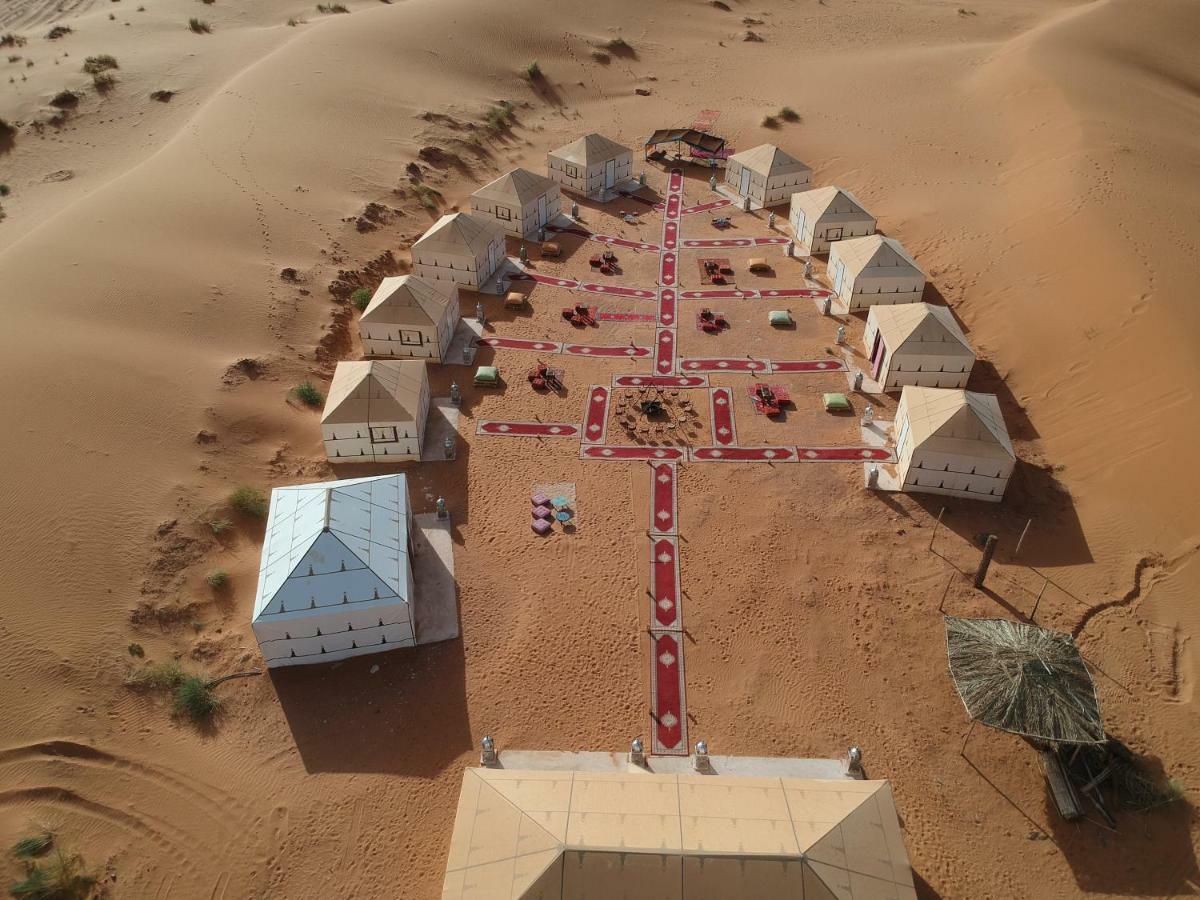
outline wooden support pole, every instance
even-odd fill
[[[982,556],[974,581],[974,585],[977,589],[983,587],[986,576],[997,546],[998,540],[997,536],[990,533],[987,537]]]
[[[1015,558],[1019,555],[1022,544],[1027,534],[1032,523],[1032,518],[1027,520],[1026,525],[1023,530],[1017,543],[1013,556]]]
[[[931,536],[928,549],[932,550],[933,545],[937,530],[939,526],[945,511],[945,507],[941,507]]]

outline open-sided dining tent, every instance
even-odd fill
[[[540,227],[545,226],[559,214],[561,199],[559,182],[522,168],[515,168],[474,192],[471,196],[472,215],[482,218],[496,220],[507,233],[520,237],[536,235]]]
[[[628,900],[762,900],[767,897],[800,900],[916,900],[913,879],[888,782],[774,777],[468,768],[464,772],[442,896],[446,900],[585,900],[589,898],[624,898]]]
[[[442,216],[411,248],[414,272],[428,281],[446,285],[455,284],[478,290],[487,282],[505,260],[506,252],[504,231],[497,221],[459,212]]]
[[[649,154],[653,148],[662,144],[673,143],[686,145],[693,157],[707,159],[722,159],[728,156],[725,139],[696,129],[688,128],[677,128],[673,129],[657,129],[644,141],[644,153]]]
[[[327,457],[333,463],[395,463],[420,459],[421,448],[430,402],[430,390],[426,366],[422,360],[390,360],[386,361],[342,361],[337,364],[321,421],[322,436]]]
[[[789,222],[797,242],[808,248],[811,253],[828,253],[832,242],[875,234],[876,221],[850,192],[837,187],[829,186],[795,193],[791,196]]]
[[[547,154],[548,175],[564,189],[594,199],[606,199],[622,185],[632,181],[632,153],[630,149],[598,133],[590,133]]]
[[[450,281],[436,284],[414,274],[383,278],[358,322],[364,356],[392,358],[401,357],[426,358],[443,362],[459,318],[458,286]]]
[[[886,389],[901,388],[906,385],[947,388],[966,388],[976,356],[949,308],[925,303],[908,304],[872,306],[868,313],[864,341],[870,362],[871,377]]]
[[[1015,464],[1015,453],[995,395],[952,389],[905,386],[894,419],[898,474],[905,492],[927,492],[997,502],[1002,498]]]
[[[406,478],[397,474],[276,488],[272,492],[251,625],[268,667],[328,662],[415,644],[410,532],[411,518]]]
[[[728,159],[725,172],[725,183],[727,187],[741,197],[749,197],[753,205],[761,207],[775,206],[787,202],[793,193],[804,190],[811,184],[812,170],[805,164],[773,144],[764,144],[732,155]]]
[[[900,243],[893,238],[874,234],[869,236],[840,240],[831,245],[828,264],[828,276],[837,295],[850,311],[875,305],[921,302],[925,281],[925,274]]]

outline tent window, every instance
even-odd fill
[[[512,212],[508,207],[496,206],[496,218],[507,221],[511,221],[512,217]]]
[[[568,164],[564,164],[563,170],[567,177],[574,178],[579,178],[579,170],[577,166]]]
[[[370,431],[371,435],[371,442],[374,444],[394,443],[398,441],[396,426],[383,426],[381,427],[371,427]]]
[[[402,344],[419,346],[423,344],[423,336],[420,331],[400,330],[400,341]]]

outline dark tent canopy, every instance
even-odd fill
[[[657,129],[645,142],[643,147],[647,150],[656,145],[666,143],[684,143],[694,150],[702,151],[707,154],[719,154],[725,147],[726,143],[725,139],[699,130],[683,128],[679,129]]]

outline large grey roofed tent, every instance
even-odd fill
[[[1104,742],[1106,738],[1093,680],[1072,637],[1031,625],[999,619],[971,619],[945,617],[947,651],[951,676],[970,717],[986,725],[1043,742],[1078,744]]]

